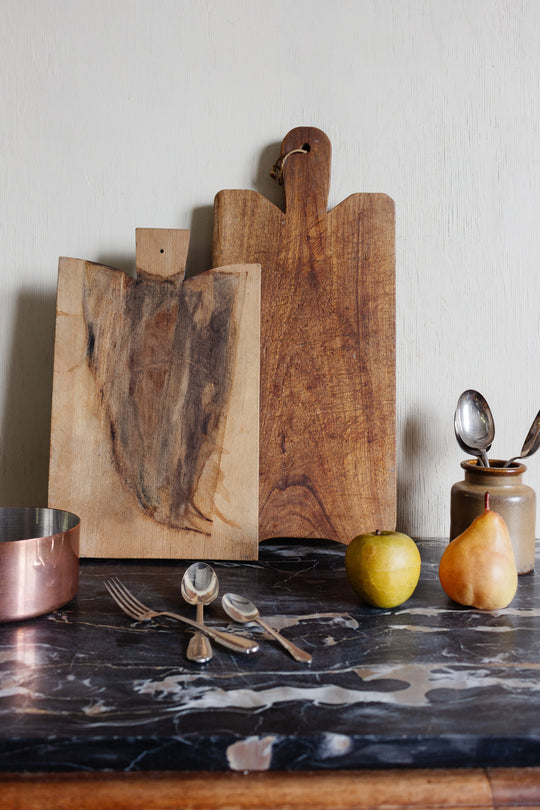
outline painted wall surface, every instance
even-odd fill
[[[0,99],[0,505],[44,505],[46,498],[56,279],[59,255],[84,258],[131,271],[135,262],[135,227],[191,228],[190,272],[210,267],[213,197],[221,188],[253,188],[275,200],[280,191],[267,176],[285,134],[296,125],[315,125],[326,132],[334,146],[330,206],[357,191],[386,192],[395,199],[397,216],[397,360],[399,525],[418,537],[448,533],[450,485],[461,477],[462,454],[453,436],[453,413],[459,393],[470,386],[483,392],[493,408],[497,433],[491,456],[505,458],[518,452],[540,402],[540,4],[535,0],[187,0],[0,0]],[[540,453],[529,461],[526,481],[540,493]]]

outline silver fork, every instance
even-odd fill
[[[217,630],[206,625],[202,625],[182,615],[167,611],[157,611],[150,608],[137,599],[117,577],[105,579],[104,584],[109,593],[121,609],[129,616],[137,621],[143,621],[162,616],[173,618],[199,630],[227,648],[237,652],[252,653],[257,651],[259,647],[258,643],[245,637]]]

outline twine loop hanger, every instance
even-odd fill
[[[277,181],[281,186],[283,183],[283,172],[285,163],[290,156],[297,153],[306,154],[310,152],[310,147],[308,143],[305,143],[302,147],[294,149],[282,156],[280,156],[273,166],[269,174],[271,178]]]

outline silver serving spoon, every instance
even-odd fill
[[[491,448],[495,434],[494,420],[488,404],[484,397],[477,391],[469,389],[460,394],[454,417],[454,427],[457,440],[460,446],[464,451],[481,459],[483,467],[490,467],[487,451]]]
[[[287,651],[292,655],[294,659],[301,662],[310,663],[312,659],[311,655],[298,647],[290,641],[281,635],[264,621],[261,619],[259,611],[253,603],[244,597],[231,593],[226,593],[222,598],[222,605],[225,612],[234,620],[243,623],[256,622],[268,632],[273,637],[282,644]]]
[[[531,456],[540,448],[540,410],[534,420],[523,444],[520,454],[510,459],[504,464],[504,468],[509,467],[514,461]]]
[[[198,562],[190,565],[183,575],[181,586],[181,592],[184,599],[189,604],[196,605],[196,620],[200,625],[204,625],[204,605],[213,602],[218,595],[219,587],[217,576],[211,566],[203,562]],[[187,658],[198,663],[206,663],[212,658],[213,652],[210,639],[200,631],[196,631],[190,639],[186,654]]]

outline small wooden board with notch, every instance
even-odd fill
[[[189,231],[139,228],[136,233],[137,274],[135,278],[117,270],[77,259],[59,259],[49,481],[49,505],[75,512],[81,519],[81,555],[91,557],[134,558],[256,559],[258,555],[258,508],[260,267],[256,264],[225,266],[185,279]]]

